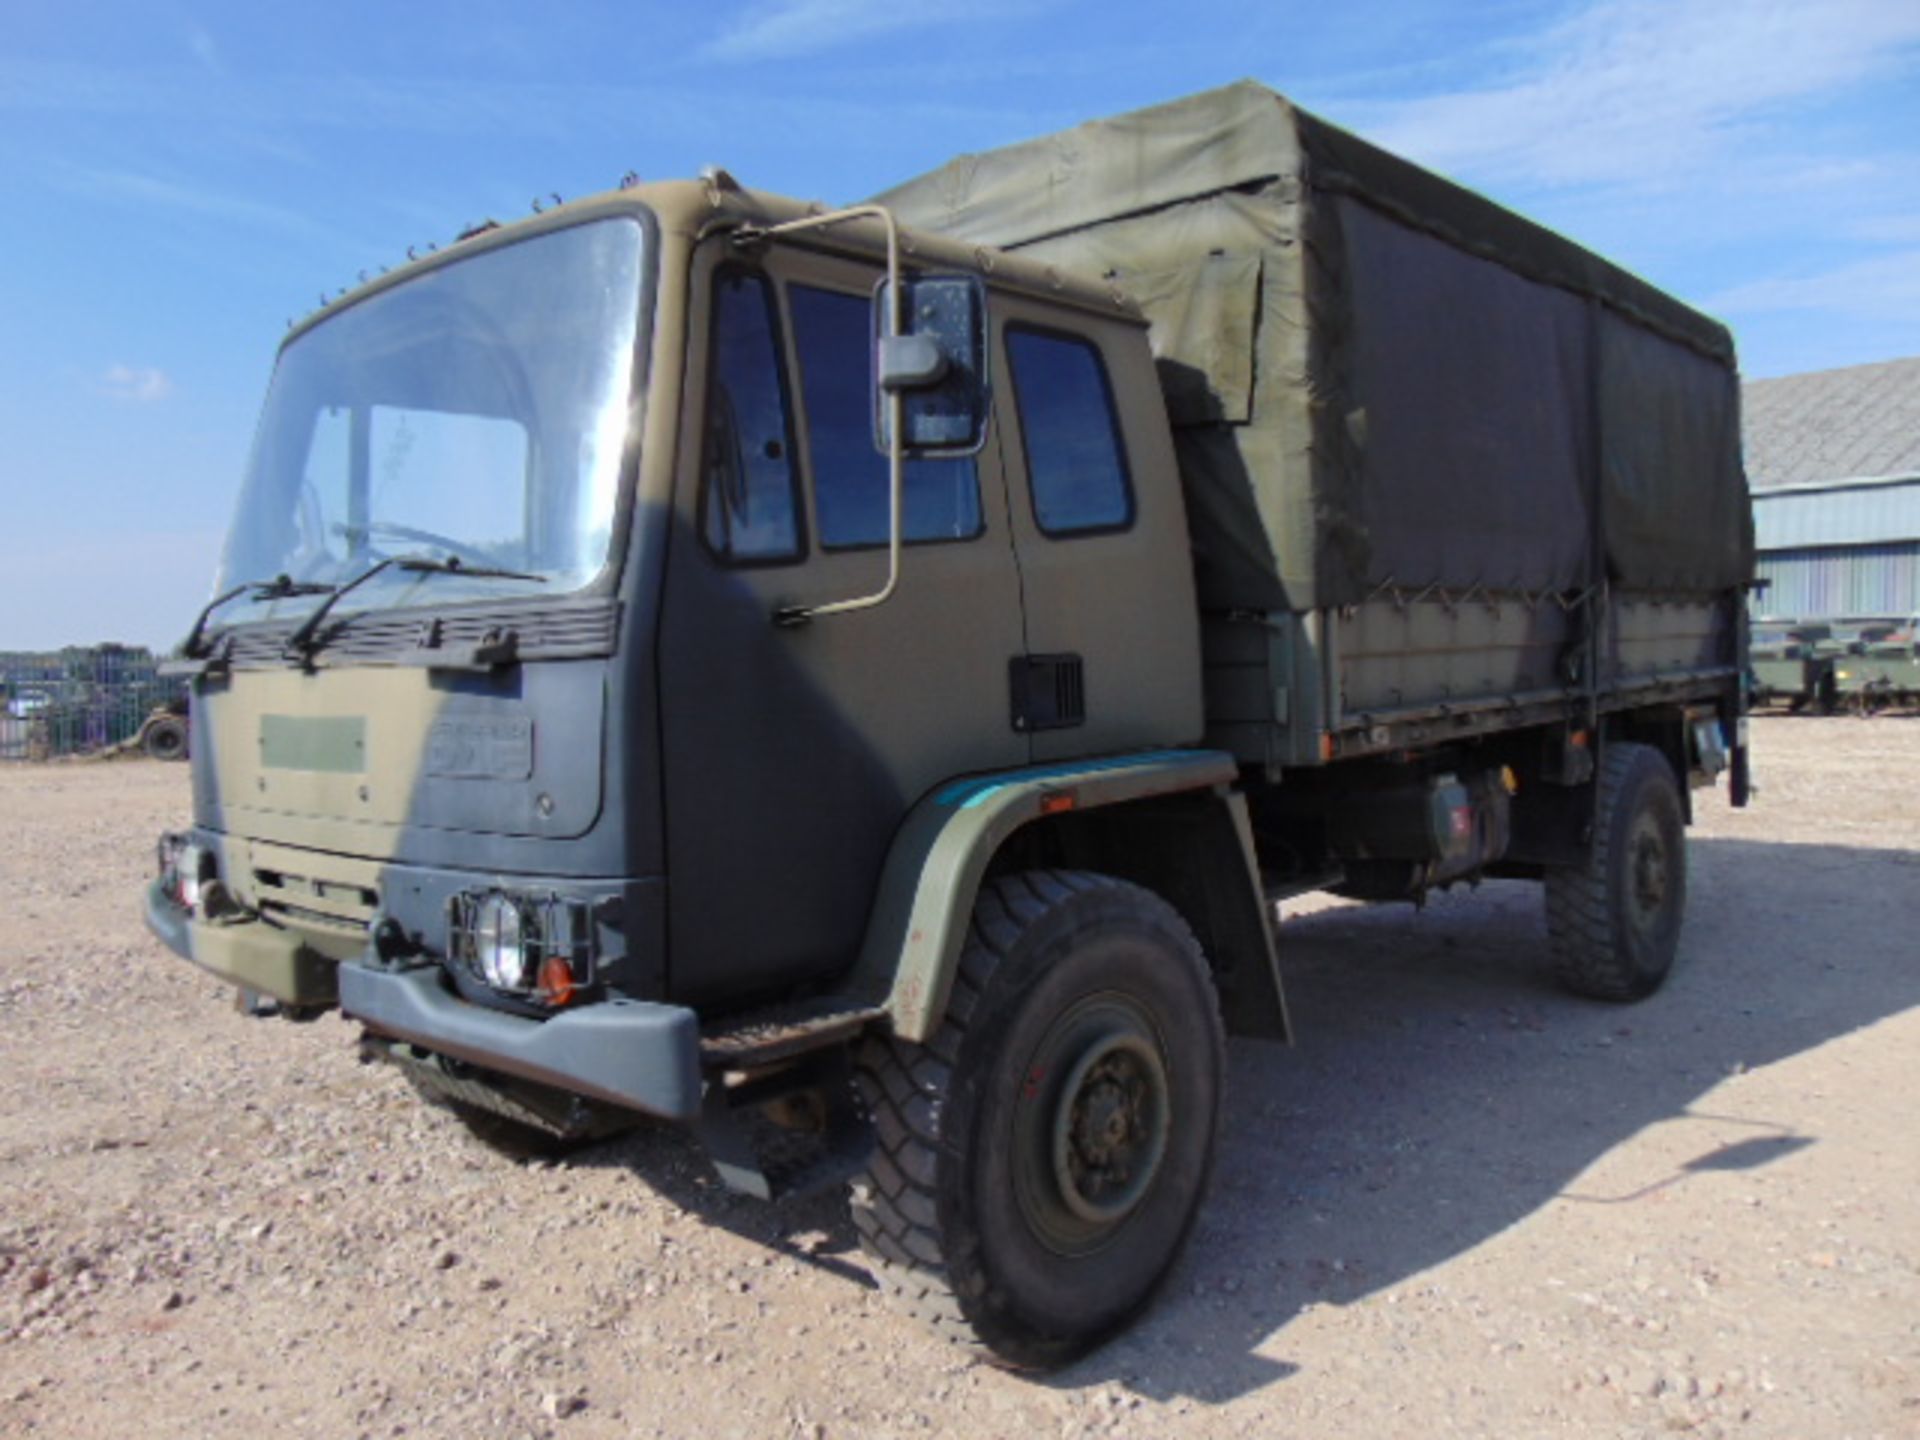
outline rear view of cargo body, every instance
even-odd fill
[[[1723,688],[1738,669],[1739,588],[1752,572],[1751,520],[1738,446],[1738,385],[1725,328],[1567,240],[1317,119],[1250,81],[986,154],[965,156],[879,196],[903,221],[1110,281],[1147,312],[1186,495],[1200,607],[1209,742],[1272,772],[1551,720]]]

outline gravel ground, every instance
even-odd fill
[[[46,1436],[898,1436],[1636,1435],[1920,1436],[1920,1153],[1912,1118],[1920,1023],[1920,720],[1756,720],[1760,801],[1742,813],[1703,793],[1681,966],[1661,996],[1634,1008],[1564,998],[1541,974],[1544,927],[1536,888],[1496,883],[1412,910],[1315,900],[1288,906],[1283,933],[1298,1047],[1234,1042],[1225,1144],[1196,1240],[1155,1309],[1128,1335],[1066,1372],[1036,1381],[969,1363],[896,1318],[871,1288],[837,1197],[768,1208],[725,1196],[684,1136],[653,1129],[552,1162],[490,1149],[384,1069],[356,1063],[355,1029],[332,1016],[308,1025],[242,1019],[221,987],[151,942],[135,915],[155,833],[186,818],[185,769],[146,762],[0,769],[0,800],[16,835],[0,861],[0,1434]]]

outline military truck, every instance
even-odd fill
[[[1750,629],[1751,703],[1754,707],[1785,705],[1792,714],[1810,709],[1819,714],[1832,714],[1841,702],[1836,667],[1848,650],[1847,642],[1837,637],[1831,622],[1762,619]]]
[[[477,233],[363,286],[296,326],[282,345],[213,602],[184,647],[195,690],[192,828],[164,838],[145,913],[179,954],[299,1015],[337,1004],[377,1052],[458,1104],[577,1134],[639,1112],[694,1126],[728,1184],[762,1196],[850,1175],[853,1216],[883,1286],[932,1326],[1008,1365],[1047,1366],[1084,1351],[1140,1312],[1178,1254],[1206,1185],[1220,1109],[1224,1034],[1289,1037],[1275,900],[1319,888],[1383,900],[1494,875],[1542,881],[1551,964],[1582,995],[1629,1002],[1660,986],[1680,946],[1691,791],[1724,770],[1745,803],[1743,590],[1752,564],[1732,350],[1723,328],[1574,245],[1245,84],[980,157],[838,212],[745,188],[725,173],[626,188]]]
[[[1896,620],[1868,620],[1859,622],[1844,655],[1834,661],[1833,682],[1836,704],[1863,718],[1884,710],[1920,704],[1920,617],[1912,617],[1903,622]]]
[[[1750,703],[1755,707],[1784,704],[1790,712],[1830,715],[1843,711],[1862,717],[1920,702],[1920,617],[1900,619],[1848,617],[1812,620],[1761,617],[1750,624]]]

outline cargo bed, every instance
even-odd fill
[[[1259,84],[1244,83],[951,163],[878,196],[905,222],[1110,280],[1147,312],[1187,498],[1201,611],[1209,742],[1270,769],[1659,699],[1723,695],[1738,674],[1739,589],[1752,571],[1751,514],[1738,456],[1738,382],[1725,328],[1558,235],[1315,118]]]

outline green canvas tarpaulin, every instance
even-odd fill
[[[1738,445],[1738,389],[1725,328],[1567,240],[1308,114],[1265,87],[1247,82],[950,163],[877,196],[906,223],[1115,280],[1149,316],[1189,506],[1202,604],[1211,610],[1303,610],[1356,603],[1385,588],[1575,592],[1605,573],[1619,590],[1688,592],[1731,587],[1751,574],[1751,525]]]

